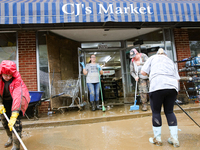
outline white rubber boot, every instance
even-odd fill
[[[178,135],[178,127],[176,126],[169,126],[169,128],[171,136],[168,140],[168,143],[172,144],[174,147],[179,147],[180,145],[179,146]]]
[[[154,138],[150,137],[149,140],[149,142],[154,144],[158,146],[162,146],[161,133],[161,127],[163,126],[158,127],[154,127],[153,125]]]

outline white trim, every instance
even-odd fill
[[[38,41],[38,32],[36,32],[36,61],[37,75],[37,90],[40,91],[40,85],[39,82],[40,84],[40,80],[39,71],[40,71],[39,64],[39,54]]]
[[[18,32],[16,32],[16,59],[17,65],[16,63],[17,69],[19,72],[19,58],[18,45]]]

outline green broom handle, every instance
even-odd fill
[[[101,83],[100,72],[98,68],[99,78],[99,83],[100,85],[101,97],[103,103],[103,96],[102,92]]]

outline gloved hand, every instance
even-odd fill
[[[139,76],[135,77],[135,81],[139,82],[137,81],[139,81],[139,77],[137,77]]]
[[[2,114],[6,112],[5,107],[4,109],[4,105],[0,105],[0,114]]]
[[[100,71],[101,69],[101,68],[99,64],[97,64],[97,67]]]
[[[12,112],[12,114],[9,121],[8,125],[11,132],[13,129],[13,127],[16,121],[18,116],[19,116],[19,113],[17,112]]]
[[[84,62],[80,62],[81,66],[82,64],[83,69],[85,69],[85,65]]]

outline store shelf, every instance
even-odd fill
[[[101,79],[103,84],[102,85],[102,89],[104,94],[104,98],[107,99],[112,99],[117,98],[117,94],[119,97],[119,93],[115,93],[119,91],[116,89],[116,87],[117,81],[113,81],[113,77],[114,78],[116,77],[111,75],[109,77],[108,75],[104,76],[102,74]]]
[[[187,96],[189,100],[191,100],[198,97],[198,96],[200,92],[200,70],[199,72],[200,68],[200,65],[195,65],[195,67],[193,63],[193,66],[188,66],[178,70],[180,71],[178,72],[186,72],[184,73],[188,76],[184,77],[181,77],[186,79],[180,80],[181,87],[180,92],[181,93],[185,93]],[[191,80],[187,80],[187,78],[189,79]]]

